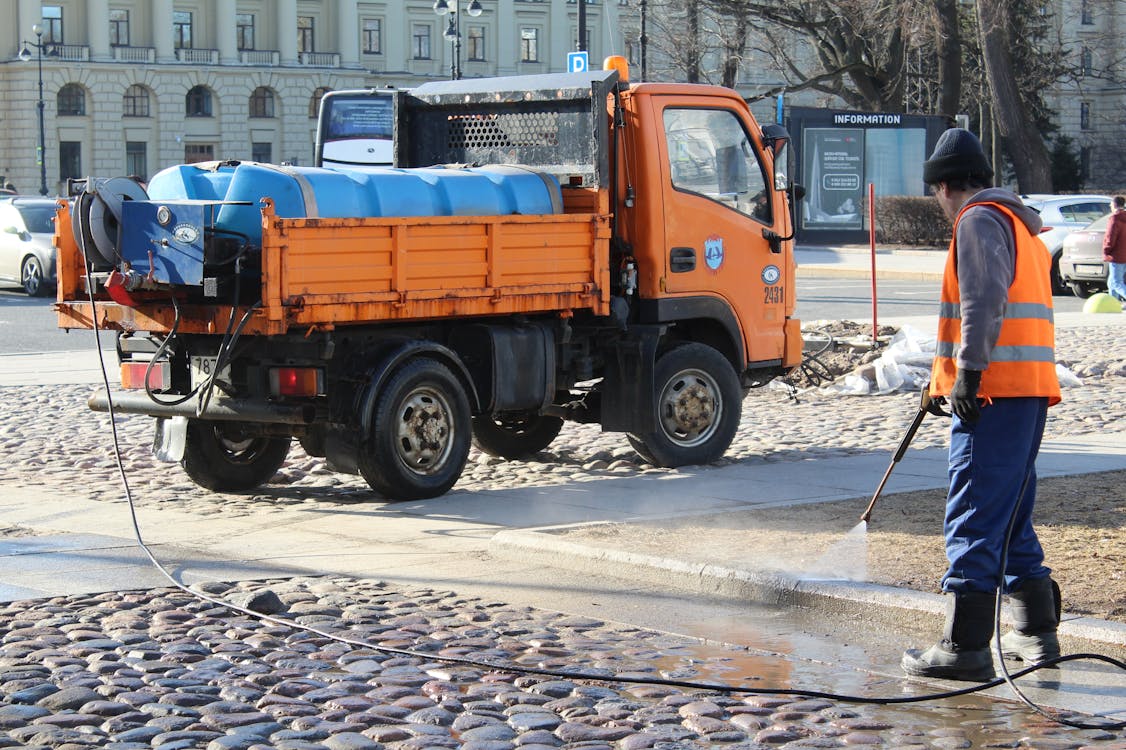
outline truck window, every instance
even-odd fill
[[[667,108],[663,113],[672,184],[676,189],[701,195],[721,203],[765,223],[772,223],[771,193],[751,141],[736,114],[728,110]]]

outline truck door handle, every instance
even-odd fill
[[[679,273],[688,272],[694,270],[696,266],[696,252],[694,248],[686,247],[673,247],[670,252],[670,270],[674,273]]]

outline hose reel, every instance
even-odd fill
[[[125,202],[131,200],[145,201],[149,198],[144,188],[132,179],[124,177],[109,178],[88,178],[86,188],[75,197],[72,225],[75,241],[82,248],[85,259],[92,270],[109,270],[118,266],[122,261],[119,247],[122,207]]]

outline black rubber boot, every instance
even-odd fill
[[[907,675],[970,681],[988,681],[995,677],[990,645],[994,630],[995,594],[969,591],[969,593],[948,594],[945,630],[942,639],[925,651],[910,649],[904,653],[901,664]]]
[[[1003,635],[1000,640],[1003,656],[1035,665],[1060,655],[1060,649],[1057,632],[1061,616],[1061,596],[1059,586],[1049,577],[1024,580],[1020,586],[1009,594],[1010,608],[1014,623],[1013,630]]]

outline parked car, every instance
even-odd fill
[[[1111,214],[1107,214],[1082,229],[1073,232],[1065,238],[1059,263],[1060,277],[1077,297],[1086,298],[1107,288],[1108,266],[1103,259],[1102,244]]]
[[[1054,294],[1062,294],[1068,292],[1068,285],[1064,283],[1060,276],[1059,264],[1064,240],[1073,231],[1082,229],[1092,222],[1110,211],[1111,197],[1104,195],[1086,194],[1074,195],[1031,194],[1021,196],[1024,203],[1035,210],[1041,217],[1043,225],[1039,236],[1052,257],[1052,286]]]
[[[52,291],[56,283],[56,251],[53,243],[56,200],[49,198],[17,197],[0,198],[0,280],[18,282],[29,296],[42,296]]]

